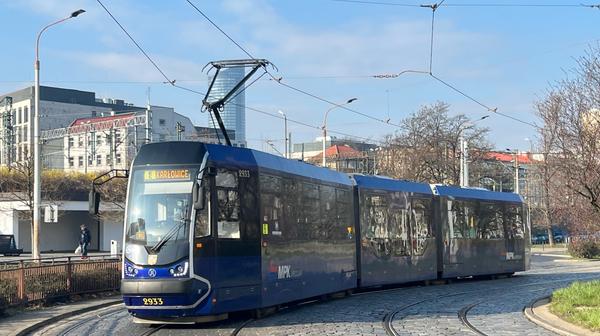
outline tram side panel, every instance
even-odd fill
[[[273,172],[260,174],[260,194],[262,250],[262,306],[270,306],[287,302],[355,288],[356,279],[355,246],[351,186],[326,184],[318,180],[301,179],[294,176]]]
[[[435,229],[433,225],[432,196],[406,192],[375,190],[363,188],[359,188],[360,255],[360,286],[365,287],[433,279],[437,278],[437,250],[435,236]]]
[[[443,260],[442,274],[443,278],[510,273],[524,270],[524,230],[520,212],[521,205],[499,201],[448,197],[440,197],[440,203],[442,224]]]

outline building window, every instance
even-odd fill
[[[166,140],[166,136],[163,134],[159,134],[159,142],[164,142]]]
[[[16,123],[19,124],[20,124],[22,119],[21,117],[22,113],[22,109],[23,108],[19,107],[16,115]]]
[[[26,106],[24,107],[23,122],[26,123],[27,123],[29,118],[29,111],[28,106]]]
[[[90,155],[88,157],[88,166],[94,165],[93,164],[93,157],[94,156]]]
[[[69,167],[74,167],[74,158],[72,157],[68,157],[68,163]]]
[[[78,147],[83,147],[84,140],[82,135],[78,136]]]
[[[74,138],[72,137],[68,137],[68,147],[70,148],[74,146]]]
[[[102,165],[102,157],[101,155],[97,155],[96,158],[96,162],[98,166]]]
[[[96,137],[96,145],[98,146],[102,145],[102,136],[101,134],[97,134]]]
[[[121,140],[120,136],[120,132],[117,130],[115,130],[114,133],[115,144],[119,144]]]
[[[111,165],[112,163],[112,159],[110,154],[107,154],[106,157],[106,163],[107,165]]]
[[[122,154],[118,153],[116,155],[116,164],[121,164],[121,159],[122,161],[121,156],[121,155]]]
[[[166,124],[166,120],[164,119],[159,119],[159,126],[165,126]]]
[[[84,160],[83,156],[79,156],[78,159],[78,166],[81,167],[84,165]]]

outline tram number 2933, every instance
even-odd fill
[[[164,303],[162,298],[143,298],[143,304],[147,306],[152,306],[163,305]]]

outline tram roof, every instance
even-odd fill
[[[471,188],[463,188],[455,186],[435,185],[434,187],[436,190],[438,195],[442,196],[446,196],[460,198],[466,198],[483,200],[498,201],[512,202],[519,203],[524,202],[519,194],[504,192],[497,192],[486,190]]]
[[[218,162],[241,167],[255,167],[269,169],[295,175],[346,185],[353,185],[352,180],[345,174],[329,169],[319,167],[300,161],[288,159],[282,157],[259,151],[245,148],[231,147],[219,145],[207,144],[206,147],[209,153],[209,159],[214,162]]]
[[[359,188],[363,188],[383,190],[397,192],[411,192],[430,195],[433,194],[429,184],[420,183],[411,181],[401,180],[397,180],[387,177],[369,176],[356,174],[352,176],[356,182]]]

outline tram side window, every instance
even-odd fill
[[[302,217],[304,218],[305,226],[309,234],[309,239],[320,239],[319,231],[321,219],[320,208],[319,204],[320,202],[319,193],[319,189],[317,185],[310,183],[302,183]]]
[[[300,193],[300,185],[296,180],[289,178],[285,178],[284,181],[283,197],[285,206],[284,211],[284,223],[285,231],[287,232],[286,237],[290,237],[290,239],[296,239],[305,240],[309,239],[309,230],[306,228],[305,217],[302,216],[303,212]]]
[[[238,178],[236,173],[227,170],[219,169],[216,178],[216,185],[218,205],[218,215],[217,219],[218,229],[218,238],[240,238],[240,201],[238,189]]]
[[[210,236],[211,232],[210,223],[208,217],[208,212],[210,208],[210,195],[209,188],[205,188],[205,201],[206,203],[203,210],[197,210],[195,220],[194,232],[195,237],[203,237]],[[206,183],[204,180],[202,184]]]
[[[505,223],[506,237],[509,239],[524,239],[525,235],[524,228],[524,223],[522,217],[522,207],[515,205],[507,205],[505,212]]]
[[[261,201],[263,219],[262,223],[264,232],[274,237],[280,237],[283,235],[288,238],[289,233],[283,224],[283,204],[281,198],[281,178],[275,176],[265,175],[260,175],[261,191],[262,192]]]
[[[347,239],[349,235],[354,235],[353,227],[353,223],[350,217],[354,215],[353,208],[351,202],[351,195],[349,191],[341,189],[336,189],[336,199],[337,207],[336,224],[338,225],[337,230],[341,236],[335,238]]]
[[[477,238],[478,217],[476,216],[475,205],[473,202],[457,201],[448,200],[448,222],[449,238]]]
[[[480,223],[479,238],[484,239],[504,239],[504,233],[502,215],[502,206],[497,204],[489,203],[481,203],[479,216],[480,218]]]
[[[411,216],[412,230],[413,231],[412,238],[412,249],[413,255],[422,255],[427,247],[427,239],[432,237],[431,222],[430,217],[431,201],[423,199],[413,199],[412,202]]]
[[[374,195],[368,195],[366,204],[367,208],[365,222],[367,225],[365,232],[365,236],[369,239],[387,239],[388,237],[387,219],[388,213],[388,206],[387,201],[384,195]]]
[[[388,210],[388,217],[389,237],[393,242],[393,251],[396,256],[407,256],[411,255],[411,251],[409,209],[408,193],[397,192],[390,194],[390,202]]]
[[[319,231],[318,235],[321,239],[336,238],[340,236],[335,234],[337,225],[336,224],[336,205],[335,190],[333,187],[321,185],[319,189],[320,193],[321,215],[321,219],[319,227]]]

